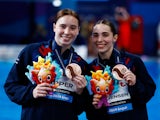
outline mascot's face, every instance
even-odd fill
[[[31,74],[32,72],[32,78],[37,84],[44,83],[52,83],[55,79],[56,75],[55,72],[55,68],[56,67],[52,66],[49,68],[48,69],[43,67],[39,70],[32,70]]]
[[[41,69],[38,74],[38,79],[40,83],[45,83],[43,82],[47,83],[50,83],[52,79],[52,74],[50,70],[43,68],[45,69]]]
[[[123,80],[123,75],[124,77],[125,72],[129,71],[128,70],[126,66],[122,64],[117,64],[117,65],[113,67],[112,71],[113,77],[117,79],[118,80]]]
[[[108,94],[109,90],[109,86],[105,80],[104,79],[100,79],[100,80],[101,81],[97,82],[96,87],[96,92],[99,94],[103,95]]]
[[[94,93],[102,95],[106,95],[111,94],[112,90],[113,90],[113,86],[110,81],[105,80],[101,78],[100,80],[93,79],[89,82],[91,82],[91,88]]]

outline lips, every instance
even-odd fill
[[[63,40],[67,42],[71,40],[70,39],[69,37],[62,37]]]
[[[61,37],[63,38],[70,39],[71,38],[70,35],[62,35]]]
[[[99,48],[101,48],[105,47],[105,44],[97,44],[98,49]]]

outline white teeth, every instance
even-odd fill
[[[62,35],[63,38],[71,38],[65,35]]]

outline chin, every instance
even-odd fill
[[[62,44],[66,46],[67,44],[67,46],[71,44],[71,42],[69,41],[66,42],[65,40]]]
[[[103,53],[106,51],[103,49],[98,49],[97,48],[98,52]]]

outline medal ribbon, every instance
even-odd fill
[[[62,59],[59,54],[56,48],[55,50],[56,54],[59,60],[62,67],[64,71],[65,74],[65,66],[62,60]],[[71,53],[68,64],[66,65],[70,64],[73,56],[73,53]]]

